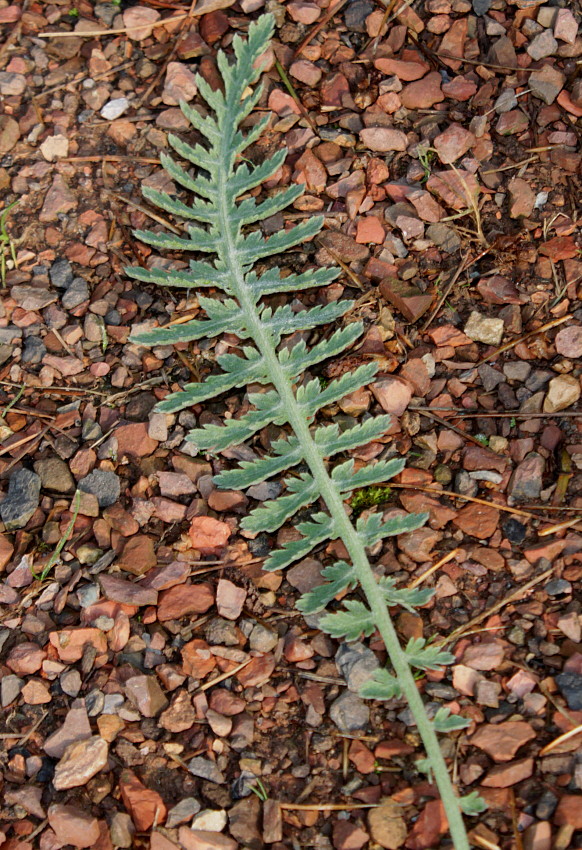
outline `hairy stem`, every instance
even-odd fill
[[[378,590],[377,584],[362,541],[346,513],[343,501],[328,473],[326,466],[312,437],[308,423],[296,401],[293,389],[278,359],[274,342],[269,331],[261,321],[255,302],[246,285],[243,270],[237,256],[237,236],[232,223],[230,213],[234,203],[229,197],[226,147],[224,140],[222,148],[218,203],[223,237],[221,258],[226,264],[233,291],[244,313],[248,331],[265,360],[272,383],[283,402],[288,422],[302,446],[304,459],[323,497],[329,512],[350,555],[355,571],[389,655],[396,675],[413,714],[434,774],[448,820],[450,831],[456,850],[469,850],[469,844],[458,800],[452,785],[433,725],[429,719],[408,662],[402,649],[386,604]]]

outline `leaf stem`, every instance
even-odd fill
[[[460,808],[434,728],[428,717],[410,667],[400,643],[387,606],[380,593],[362,541],[346,512],[341,495],[330,478],[323,458],[313,439],[309,426],[297,401],[291,384],[279,361],[271,333],[261,320],[253,294],[245,282],[245,274],[237,252],[238,229],[233,223],[232,209],[235,205],[228,188],[229,166],[228,154],[230,139],[227,132],[221,139],[219,158],[218,197],[220,228],[223,238],[218,244],[220,260],[225,266],[232,289],[244,314],[248,332],[264,359],[272,383],[282,400],[287,419],[302,447],[304,460],[317,484],[338,532],[350,555],[354,569],[389,655],[392,665],[412,712],[434,773],[435,779],[448,820],[455,850],[469,850],[469,844]]]

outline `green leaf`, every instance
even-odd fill
[[[202,281],[195,277],[190,271],[168,271],[161,269],[146,269],[139,267],[126,267],[125,272],[130,276],[145,283],[149,283],[161,286],[173,286],[187,288],[218,285],[213,281],[208,280]],[[212,268],[208,266],[209,270]]]
[[[422,670],[439,670],[442,666],[454,663],[455,657],[452,653],[442,650],[438,645],[427,645],[426,639],[420,638],[411,638],[408,643],[405,650],[406,656],[410,665]]]
[[[230,419],[225,421],[224,425],[205,425],[201,428],[191,430],[186,439],[196,445],[199,451],[208,451],[214,453],[223,451],[235,445],[240,445],[248,440],[259,430],[274,421],[278,421],[285,418],[284,408],[277,393],[271,392],[263,395],[264,407],[258,410],[250,411],[238,419]],[[156,408],[163,412],[172,412],[172,410],[165,406],[167,400],[163,400]]]
[[[279,360],[285,368],[289,377],[294,378],[301,371],[306,370],[324,360],[337,355],[353,344],[363,331],[363,325],[359,323],[353,323],[334,332],[331,337],[313,346],[309,349],[306,343],[302,340],[290,350],[282,349],[279,353]]]
[[[364,699],[389,700],[400,697],[402,692],[400,684],[397,679],[383,668],[375,671],[373,677],[362,685],[359,691],[359,695]]]
[[[418,588],[396,588],[395,581],[392,577],[383,576],[379,580],[378,585],[382,595],[390,606],[399,606],[413,613],[417,608],[427,604],[433,598],[435,591],[429,588],[424,589]]]
[[[215,223],[217,216],[216,210],[210,205],[205,202],[198,201],[189,206],[176,199],[171,198],[167,193],[156,190],[145,186],[142,190],[143,195],[152,203],[158,207],[173,215],[190,220],[197,220],[203,223],[210,224]]]
[[[333,268],[323,268],[307,271],[300,274],[290,274],[285,277],[281,277],[281,271],[279,267],[274,266],[260,276],[253,271],[249,272],[245,278],[245,285],[257,299],[262,296],[272,294],[293,293],[304,290],[323,286],[328,284],[337,278],[341,270]]]
[[[325,615],[320,621],[319,627],[333,638],[344,638],[348,641],[358,640],[362,635],[367,636],[372,635],[376,628],[374,616],[364,603],[357,600],[347,600],[344,604],[344,609],[334,613]]]
[[[272,449],[278,453],[251,461],[242,461],[237,469],[223,471],[214,479],[218,487],[229,489],[243,489],[262,482],[300,463],[303,459],[303,453],[299,444],[295,437],[285,441],[277,441],[277,449],[273,444]]]
[[[335,424],[317,428],[314,434],[315,443],[323,456],[330,457],[341,452],[348,451],[368,443],[383,436],[389,428],[390,422],[390,417],[386,415],[382,415],[368,419],[340,433],[339,426]]]
[[[445,733],[456,731],[467,728],[471,725],[471,721],[467,719],[451,713],[449,709],[445,707],[441,707],[437,711],[433,719],[433,723],[435,731]]]
[[[357,581],[353,566],[342,560],[333,565],[325,568],[321,572],[323,578],[330,580],[325,584],[321,585],[302,595],[295,606],[305,615],[315,614],[322,610],[340,593],[355,586]]]
[[[323,513],[317,513],[312,516],[312,521],[300,523],[296,527],[303,536],[300,540],[286,542],[280,549],[274,551],[263,565],[263,569],[267,571],[274,571],[285,568],[295,561],[304,557],[318,545],[329,539],[335,539],[337,535],[334,522],[331,517]]]
[[[482,813],[488,809],[488,806],[484,799],[480,797],[477,790],[459,798],[459,805],[466,816],[475,816]]]
[[[322,390],[318,381],[312,381],[298,388],[296,395],[298,403],[303,409],[307,419],[311,420],[321,408],[332,404],[370,382],[377,370],[377,364],[371,363],[360,367],[353,372],[345,374],[330,383],[326,388]]]
[[[320,494],[316,483],[310,475],[302,472],[301,479],[301,489],[297,492],[277,497],[276,499],[265,502],[263,506],[255,509],[241,521],[241,527],[247,531],[257,533],[263,531],[274,531],[282,525],[301,508],[313,502]]]
[[[222,317],[208,320],[193,320],[185,323],[138,333],[132,335],[131,341],[138,344],[151,346],[162,345],[169,345],[196,340],[205,337],[210,338],[226,332],[236,333],[242,336],[246,336],[244,317],[236,302],[228,301],[223,303]]]
[[[375,513],[360,517],[357,521],[356,527],[360,536],[366,547],[372,546],[378,541],[387,537],[396,536],[400,534],[410,532],[424,525],[428,517],[428,513],[420,514],[410,514],[404,517],[400,516],[394,517],[383,523],[381,513]]]
[[[354,461],[350,460],[335,467],[332,472],[332,479],[343,493],[366,487],[389,480],[401,472],[405,464],[404,460],[398,458],[371,464],[354,472]]]

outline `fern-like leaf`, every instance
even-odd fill
[[[457,850],[469,850],[457,800],[431,723],[427,717],[409,665],[433,670],[448,662],[449,654],[415,640],[401,649],[387,608],[390,604],[412,609],[428,601],[428,591],[398,588],[388,579],[377,581],[365,551],[382,539],[416,529],[425,521],[426,515],[383,518],[382,513],[371,513],[351,523],[345,499],[355,489],[388,480],[403,468],[398,458],[356,468],[352,460],[343,458],[334,466],[329,458],[382,438],[388,430],[389,417],[377,415],[341,432],[337,424],[318,426],[313,423],[318,412],[373,381],[378,366],[370,361],[324,386],[305,371],[347,350],[364,330],[360,323],[348,323],[321,333],[322,326],[338,323],[352,306],[348,300],[298,306],[303,291],[327,286],[339,275],[339,269],[311,268],[289,274],[269,260],[313,240],[324,221],[315,215],[266,237],[258,225],[297,199],[303,187],[292,185],[258,199],[248,194],[281,169],[288,151],[282,149],[255,165],[243,154],[267,126],[267,115],[247,131],[243,123],[261,100],[261,60],[273,31],[273,16],[264,15],[250,25],[246,40],[235,34],[231,44],[232,57],[219,51],[216,61],[224,86],[214,89],[200,75],[196,78],[198,91],[211,111],[203,116],[191,105],[181,104],[182,111],[202,140],[192,144],[171,134],[168,141],[182,163],[163,153],[161,162],[172,181],[195,197],[188,202],[149,188],[144,196],[181,224],[171,233],[137,231],[136,237],[156,250],[186,253],[188,268],[171,272],[157,256],[150,256],[148,267],[127,270],[132,277],[144,283],[195,290],[201,315],[192,320],[163,327],[147,326],[131,338],[136,344],[155,346],[190,342],[227,333],[240,339],[239,350],[216,357],[216,370],[202,383],[191,382],[159,403],[157,409],[171,414],[252,383],[245,413],[226,420],[223,425],[205,424],[186,436],[198,451],[218,454],[245,443],[266,426],[284,427],[286,435],[275,441],[269,453],[218,474],[217,486],[245,488],[287,472],[282,495],[252,510],[242,523],[246,533],[273,532],[301,510],[310,517],[294,524],[298,537],[273,550],[263,569],[281,570],[330,540],[342,540],[350,560],[323,568],[325,583],[302,597],[299,606],[306,614],[322,611],[334,598],[359,584],[366,601],[346,599],[341,609],[322,618],[322,627],[334,637],[354,640],[378,631],[385,642],[395,675],[384,669],[362,688],[362,695],[387,700],[404,692],[409,700],[438,783]],[[291,303],[268,304],[265,296],[289,294]],[[317,327],[318,342],[308,345],[308,333]],[[300,342],[288,339],[298,331],[305,335]],[[259,273],[253,266],[267,259]]]

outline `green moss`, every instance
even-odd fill
[[[355,493],[350,501],[350,505],[353,511],[357,514],[361,513],[362,511],[371,507],[383,504],[388,501],[392,491],[389,486],[373,486],[359,490]]]

